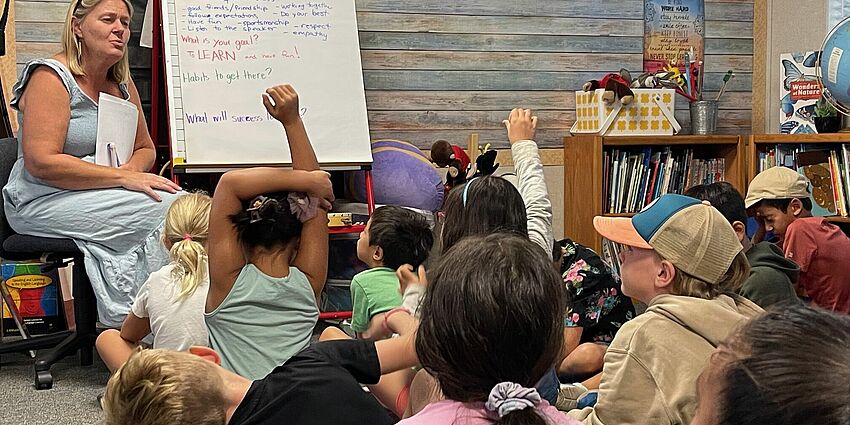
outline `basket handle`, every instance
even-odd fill
[[[653,101],[659,108],[661,112],[670,123],[674,130],[674,134],[678,134],[681,130],[681,126],[676,119],[672,111],[667,108],[663,102],[660,94],[656,93],[653,97]]]

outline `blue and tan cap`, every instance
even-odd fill
[[[708,203],[686,196],[674,194],[668,194],[662,196],[631,218],[619,217],[595,217],[593,221],[594,227],[600,235],[614,242],[640,248],[653,249],[661,256],[686,273],[710,283],[717,283],[721,281],[737,255],[743,248],[734,230],[722,214]]]

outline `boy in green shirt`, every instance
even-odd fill
[[[409,264],[413,266],[414,270],[426,260],[434,240],[433,234],[427,220],[423,215],[404,208],[392,206],[384,206],[375,210],[360,237],[357,244],[357,254],[359,259],[368,265],[369,269],[358,274],[351,280],[351,291],[353,310],[351,326],[359,338],[380,339],[390,336],[390,332],[384,328],[381,314],[403,305],[396,271],[401,265]]]

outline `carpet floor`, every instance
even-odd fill
[[[54,380],[53,389],[37,391],[34,385],[34,375],[32,361],[28,356],[21,354],[5,354],[0,357],[0,425],[78,425],[101,424],[103,419],[102,413],[97,405],[96,396],[103,391],[110,373],[95,352],[95,360],[92,366],[80,367],[78,356],[67,357],[53,366],[51,370]]]

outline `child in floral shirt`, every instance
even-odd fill
[[[635,317],[635,310],[630,298],[622,294],[619,280],[611,270],[593,250],[569,239],[565,239],[555,243],[554,256],[566,287],[571,294],[572,306],[565,317],[565,352],[569,354],[561,363],[558,371],[561,382],[581,382],[580,384],[564,385],[561,392],[563,397],[559,397],[559,407],[566,409],[575,407],[575,400],[588,391],[598,388],[605,351],[622,324]]]

